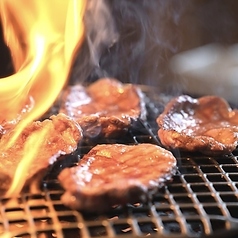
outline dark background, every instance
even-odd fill
[[[89,54],[87,42],[85,42],[78,55],[78,59],[75,64],[74,69],[76,72],[73,77],[72,82],[77,82],[79,77],[83,75],[84,80],[93,81],[100,77],[107,76],[115,77],[124,82],[129,82],[157,86],[163,90],[176,90],[176,79],[169,70],[168,63],[172,56],[182,51],[190,49],[213,42],[218,42],[224,44],[233,44],[238,42],[238,0],[129,0],[108,0],[109,6],[115,21],[116,28],[120,36],[118,42],[111,47],[103,50],[98,66],[90,64],[88,54]],[[3,41],[2,30],[0,27],[1,32],[0,37],[0,77],[4,77],[13,73],[13,68],[11,63],[9,51]],[[82,67],[76,67],[83,62],[87,70],[84,69],[84,73],[81,72]]]
[[[12,66],[10,53],[8,47],[6,46],[3,37],[2,26],[0,23],[0,77],[4,77],[10,75],[13,71],[13,66]]]

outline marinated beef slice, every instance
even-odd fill
[[[102,78],[87,87],[80,85],[69,86],[63,94],[62,99],[62,104],[60,111],[75,119],[80,125],[82,127],[84,136],[90,138],[96,138],[101,136],[108,137],[117,137],[128,131],[128,129],[131,125],[133,119],[135,122],[138,118],[145,119],[146,115],[145,103],[143,99],[144,96],[141,90],[137,86],[130,84],[124,84],[115,79],[107,78]]]
[[[115,205],[123,205],[130,203],[144,202],[151,198],[155,192],[165,184],[165,182],[170,180],[176,171],[176,160],[172,153],[156,145],[146,143],[135,145],[111,144],[103,144],[95,146],[89,153],[84,155],[77,166],[62,170],[58,177],[61,184],[66,191],[62,196],[62,203],[73,209],[101,212],[109,209]]]
[[[228,103],[224,99],[217,96],[206,96],[196,99],[186,95],[182,95],[171,100],[166,106],[162,114],[156,119],[159,126],[158,135],[162,143],[166,148],[173,149],[177,149],[187,151],[198,151],[205,154],[212,154],[216,155],[221,154],[229,154],[237,147],[238,133],[238,110],[232,110]]]
[[[20,163],[22,162],[22,158],[28,153],[35,153],[33,160],[28,164],[26,160],[22,166],[27,168],[25,173],[20,172],[20,176],[24,178],[25,183],[29,182],[37,173],[42,172],[48,168],[48,166],[54,163],[60,155],[68,154],[77,149],[77,146],[82,136],[82,130],[76,122],[64,114],[59,114],[41,122],[40,121],[36,121],[27,126],[10,148],[7,148],[7,144],[13,135],[14,129],[6,134],[2,136],[0,143],[0,188],[2,192],[6,191],[9,187],[15,174],[19,168]],[[44,134],[43,138],[40,137]],[[19,170],[17,175],[19,176]]]

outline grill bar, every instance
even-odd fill
[[[60,203],[60,198],[64,191],[57,180],[57,176],[64,167],[74,166],[78,159],[90,150],[94,146],[85,140],[74,154],[55,164],[49,171],[42,183],[42,191],[35,194],[25,192],[16,198],[0,198],[0,233],[5,237],[37,238],[42,237],[81,237],[85,238],[98,237],[143,237],[147,236],[154,237],[180,238],[191,237],[216,237],[221,234],[226,234],[226,238],[235,236],[238,222],[238,149],[231,155],[214,157],[197,154],[182,153],[178,151],[172,151],[178,160],[178,170],[171,183],[160,190],[149,203],[141,204],[134,204],[123,207],[119,206],[104,214],[95,214],[71,210]],[[125,137],[114,140],[99,141],[98,143],[124,143],[128,144],[151,143],[160,145],[155,119],[162,110],[161,102],[147,97],[147,107],[150,118],[145,122],[135,122],[131,130]]]

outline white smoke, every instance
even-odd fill
[[[181,45],[180,38],[180,33],[177,29],[184,11],[190,3],[190,1],[141,0],[90,0],[85,17],[86,33],[86,40],[79,52],[72,71],[71,79],[71,83],[80,82],[89,82],[94,81],[101,77],[114,77],[123,82],[153,85],[163,84],[163,81],[167,74],[169,57],[178,51]]]

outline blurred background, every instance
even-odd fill
[[[100,52],[97,63],[93,62],[90,58],[90,46],[86,40],[77,57],[72,71],[71,82],[92,81],[104,76],[114,77],[124,82],[129,82],[148,85],[157,87],[159,91],[171,93],[183,90],[181,86],[181,81],[171,68],[170,63],[172,58],[179,53],[194,49],[200,46],[204,46],[211,43],[218,43],[226,46],[235,45],[238,41],[238,0],[163,0],[105,0],[113,18],[116,34],[118,37],[114,43],[101,46]],[[8,76],[14,72],[9,51],[3,40],[2,29],[0,26],[0,77]],[[90,15],[87,18],[87,28],[91,26]],[[110,19],[106,19],[106,23],[111,24]]]

